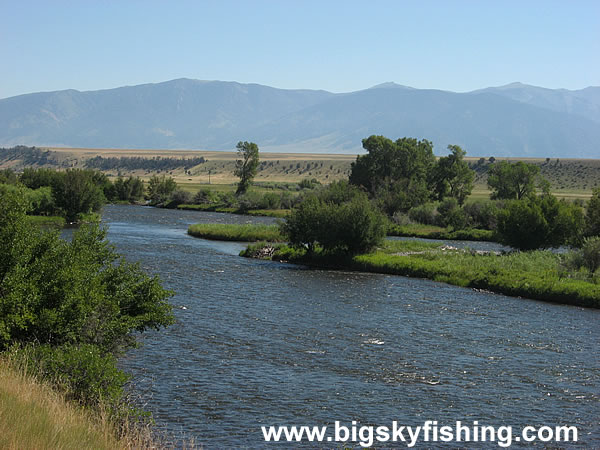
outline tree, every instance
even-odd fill
[[[587,205],[586,220],[586,229],[585,234],[588,236],[600,236],[600,188],[596,188],[593,192],[593,194]]]
[[[454,145],[449,145],[448,148],[451,152],[450,156],[441,157],[433,168],[432,175],[432,182],[438,200],[442,200],[447,196],[455,198],[461,207],[472,190],[475,173],[464,160],[466,153],[460,146]]]
[[[535,191],[535,183],[540,170],[538,166],[520,161],[516,163],[512,164],[502,160],[501,162],[492,164],[489,169],[488,176],[488,185],[492,190],[491,199],[515,199],[519,200],[527,196]]]
[[[240,141],[236,146],[239,160],[236,160],[236,166],[234,171],[234,175],[240,178],[236,192],[236,195],[244,194],[248,189],[253,179],[256,175],[259,162],[259,148],[255,143],[244,141],[245,142]]]
[[[80,214],[86,214],[99,211],[106,202],[103,190],[104,185],[99,185],[97,180],[94,176],[94,172],[78,169],[69,169],[59,177],[55,179],[52,189],[55,205],[63,214],[67,221],[76,221]]]
[[[393,141],[383,136],[372,136],[362,141],[363,147],[368,153],[364,155],[359,155],[352,165],[349,180],[351,184],[363,187],[369,194],[370,198],[377,198],[381,207],[387,214],[391,215],[398,210],[406,211],[412,207],[425,203],[430,198],[430,191],[428,181],[435,159],[431,142],[424,140],[419,141],[413,138],[403,138]]]
[[[148,196],[152,205],[165,205],[170,199],[170,197],[177,187],[176,183],[172,177],[167,178],[164,174],[160,177],[153,175],[148,182]]]

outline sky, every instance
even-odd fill
[[[461,92],[518,82],[550,88],[580,89],[591,85],[600,86],[600,1],[573,0],[474,0],[365,1],[308,0],[128,1],[0,0],[0,98],[35,92],[67,89],[92,90],[186,78],[254,83],[289,89],[322,89],[334,92],[351,92],[389,81],[417,88],[439,89]]]

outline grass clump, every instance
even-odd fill
[[[279,242],[285,241],[277,225],[263,225],[241,224],[195,224],[188,227],[188,234],[195,237],[217,240],[231,241],[254,242],[258,241]]]

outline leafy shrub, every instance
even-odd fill
[[[382,241],[386,231],[386,219],[369,201],[365,194],[357,190],[352,198],[339,204],[325,201],[314,195],[307,196],[291,213],[286,222],[281,225],[282,233],[287,236],[293,246],[305,248],[312,253],[318,244],[326,251],[354,254],[372,249]],[[320,197],[341,199],[340,185],[336,184],[332,193],[320,193]]]
[[[69,344],[53,347],[47,344],[37,345],[30,345],[17,349],[13,349],[13,356],[27,366],[29,371],[51,382],[66,392],[67,397],[87,406],[94,406],[100,404],[111,407],[115,407],[122,401],[124,393],[124,385],[131,378],[117,367],[115,357],[111,354],[101,352],[97,346],[89,344],[83,344],[77,345]]]
[[[539,197],[533,195],[521,200],[506,201],[504,208],[499,211],[497,232],[501,242],[512,247],[524,250],[530,250],[540,248],[556,247],[567,244],[576,244],[580,242],[584,224],[583,211],[578,207],[563,201],[559,201],[553,196],[548,193]]]
[[[600,188],[595,189],[591,198],[588,203],[586,215],[585,219],[586,225],[585,234],[588,236],[600,236]]]
[[[582,256],[582,260],[583,264],[591,273],[595,273],[600,267],[600,237],[596,236],[585,239],[580,251]]]
[[[465,228],[467,224],[467,218],[463,210],[459,205],[457,199],[450,197],[441,202],[437,209],[438,211],[437,221],[439,226],[446,227],[451,227],[456,230],[459,230]]]
[[[302,189],[313,189],[321,185],[321,183],[315,178],[310,179],[306,178],[303,178],[298,184],[298,186]]]
[[[214,203],[218,200],[218,195],[208,188],[201,188],[194,196],[192,202],[197,205]]]
[[[490,201],[486,201],[482,202],[467,203],[463,207],[469,225],[479,229],[492,230],[496,229],[497,225],[497,216],[499,209],[496,202]]]
[[[427,203],[422,205],[411,208],[408,212],[408,216],[412,221],[428,225],[435,225],[437,222],[436,218],[437,214],[436,208],[434,203]]]
[[[190,204],[192,201],[192,194],[189,192],[181,189],[177,189],[171,193],[170,199],[167,205],[171,207],[176,207],[177,205],[184,204]]]

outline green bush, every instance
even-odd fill
[[[600,236],[600,188],[598,188],[593,191],[593,194],[587,206],[586,217],[585,216],[586,225],[585,234],[588,236]]]
[[[427,203],[422,205],[411,208],[408,212],[408,216],[412,221],[428,225],[435,225],[437,222],[436,218],[437,214],[436,205],[433,203]]]
[[[600,237],[596,236],[585,239],[580,251],[582,256],[582,260],[583,264],[591,273],[595,273],[600,267]]]
[[[506,202],[504,208],[499,211],[497,232],[501,242],[512,247],[524,250],[529,250],[541,248],[557,247],[565,244],[575,245],[581,242],[581,237],[584,225],[583,211],[578,207],[563,201],[559,201],[553,196],[549,194],[538,196],[532,195],[521,200],[511,200]]]
[[[105,240],[106,231],[95,224],[83,226],[75,232],[70,242],[60,239],[58,232],[43,232],[31,225],[26,219],[27,204],[23,197],[0,192],[0,255],[0,278],[2,282],[0,293],[0,350],[16,342],[22,343],[35,342],[52,345],[75,344],[92,344],[107,352],[115,353],[136,344],[131,332],[164,326],[172,322],[171,308],[167,300],[171,293],[162,288],[157,278],[147,276],[138,266],[125,262]]]
[[[66,344],[54,347],[47,344],[37,345],[30,344],[21,348],[16,348],[12,350],[13,357],[27,367],[29,373],[39,376],[57,386],[67,394],[67,398],[74,400],[85,406],[95,406],[101,404],[105,407],[116,408],[123,400],[125,383],[131,378],[126,374],[116,367],[116,358],[111,354],[102,352],[97,346],[89,344]]]
[[[286,235],[293,246],[305,248],[312,253],[318,244],[326,251],[352,254],[371,249],[380,243],[385,235],[387,222],[385,218],[369,201],[365,194],[357,190],[351,190],[353,197],[344,201],[349,191],[342,191],[339,184],[334,184],[332,192],[321,192],[318,197],[314,195],[307,196],[290,214],[285,223],[281,225],[282,234]],[[334,199],[341,202],[326,201],[322,199]]]
[[[451,227],[455,230],[464,229],[467,225],[467,217],[463,209],[459,206],[458,202],[454,197],[444,199],[437,208],[438,212],[437,221],[439,226],[446,227]]]

